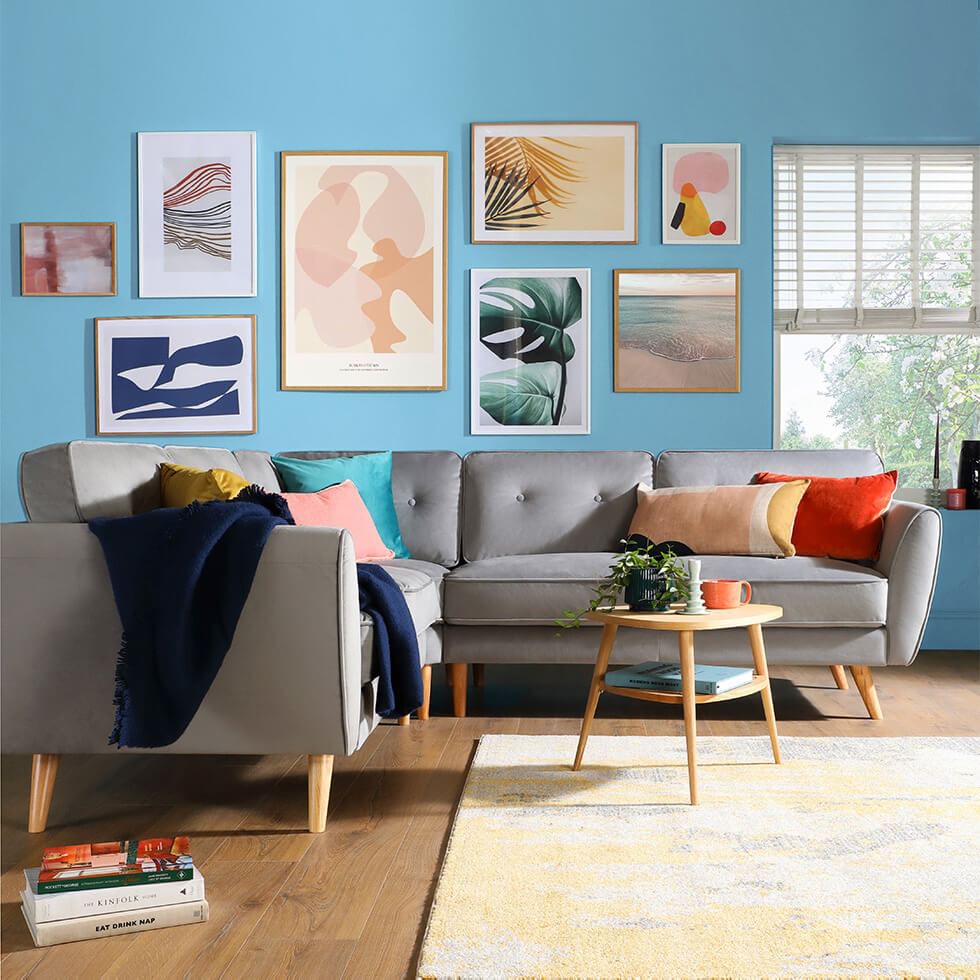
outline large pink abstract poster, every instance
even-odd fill
[[[287,389],[445,389],[446,187],[447,154],[439,152],[397,153],[288,153],[282,153],[282,388]]]

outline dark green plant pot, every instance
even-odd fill
[[[669,610],[669,598],[662,598],[668,587],[668,577],[653,569],[635,569],[630,572],[625,591],[625,599],[631,611],[646,612],[665,612]]]

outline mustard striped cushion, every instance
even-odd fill
[[[637,492],[637,506],[629,531],[630,535],[641,535],[655,542],[676,541],[684,544],[695,554],[792,556],[796,553],[791,539],[798,506],[810,482],[802,479],[779,484],[667,488],[655,490],[641,483]]]

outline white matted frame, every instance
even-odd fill
[[[471,127],[471,239],[472,243],[566,244],[635,244],[638,239],[638,124],[634,122],[540,123],[474,123]]]
[[[662,244],[740,244],[741,177],[740,172],[740,143],[665,144],[662,149]],[[697,168],[692,174],[678,174],[682,187],[686,187],[689,177],[693,177],[694,197],[682,192],[675,186],[674,177],[675,168],[682,157],[697,157],[691,165]],[[720,158],[727,166],[727,181],[723,187],[718,186],[721,182],[718,166],[711,166],[710,157]],[[703,180],[701,188],[695,185]],[[720,230],[719,222],[725,226]]]
[[[253,315],[216,315],[208,316],[119,317],[95,319],[96,417],[97,435],[216,435],[249,434],[257,432],[255,337],[257,318]]]
[[[285,151],[281,153],[281,385],[282,390],[444,390],[447,385],[446,338],[448,153],[443,151]]]
[[[140,297],[228,297],[257,295],[256,136],[254,132],[158,132],[138,134],[139,282]]]
[[[470,274],[470,433],[476,435],[582,435],[591,432],[591,270],[587,268],[509,269],[471,269]]]

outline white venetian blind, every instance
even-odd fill
[[[776,325],[789,329],[899,329],[919,326],[937,328],[976,325],[980,288],[980,148],[974,146],[918,147],[853,146],[776,146],[774,152],[774,305]]]

